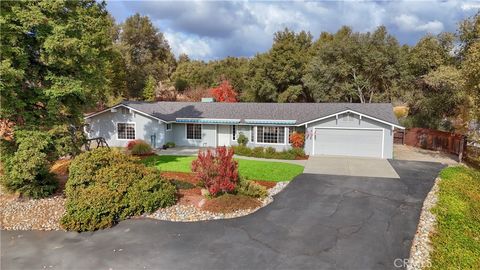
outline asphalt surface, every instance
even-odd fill
[[[179,223],[150,220],[127,220],[110,229],[89,233],[18,231],[1,231],[1,269],[210,269],[399,269],[394,266],[395,259],[407,258],[418,221],[422,203],[442,165],[435,163],[400,161],[390,161],[401,179],[304,174],[300,175],[282,192],[276,196],[273,203],[251,215],[236,219],[190,223]]]

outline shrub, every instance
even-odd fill
[[[275,158],[276,150],[275,148],[271,147],[267,147],[265,150],[264,157],[267,158]]]
[[[252,154],[252,149],[246,146],[240,145],[236,146],[232,146],[233,150],[234,150],[235,154],[245,156],[251,156]]]
[[[61,220],[61,224],[65,229],[75,231],[92,231],[111,227],[118,219],[119,210],[120,206],[117,197],[117,192],[114,191],[103,185],[95,185],[83,188],[82,188],[77,191],[75,197],[67,196],[66,207],[66,212]]]
[[[81,153],[81,146],[85,144],[86,140],[85,134],[83,130],[78,128],[73,127],[63,124],[65,125],[58,125],[54,127],[50,130],[48,132],[52,139],[54,143],[55,151],[58,156],[75,156]]]
[[[242,195],[257,198],[265,198],[268,194],[268,192],[266,188],[257,183],[256,182],[244,179],[241,178],[238,185],[237,184],[236,193]]]
[[[238,137],[237,142],[239,145],[246,146],[249,140],[248,139],[243,133],[240,133]]]
[[[126,147],[128,150],[132,150],[133,147],[137,144],[139,140],[132,140],[128,142]]]
[[[69,170],[69,176],[66,188],[66,195],[68,196],[76,189],[88,186],[94,184],[94,176],[97,172],[101,168],[116,164],[123,163],[133,162],[138,159],[110,149],[102,147],[89,151],[83,153],[77,156],[71,163]]]
[[[152,153],[152,149],[150,145],[144,141],[142,140],[138,140],[137,143],[134,144],[131,150],[131,153],[134,155],[143,155]]]
[[[205,151],[199,151],[197,159],[192,162],[192,170],[200,181],[213,197],[219,195],[217,194],[232,192],[235,188],[238,181],[238,163],[233,158],[234,152],[232,148],[218,147],[213,151],[209,149]]]
[[[263,158],[264,156],[264,147],[254,147],[252,150],[252,156],[254,157]]]
[[[121,216],[126,217],[133,215],[139,215],[143,213],[150,213],[159,208],[173,205],[175,202],[175,197],[176,187],[167,181],[163,181],[158,171],[152,168],[152,172],[146,174],[141,181],[134,182],[128,191],[124,203],[127,206]]]
[[[4,174],[0,180],[7,190],[18,192],[25,196],[36,198],[40,198],[48,196],[54,193],[58,186],[58,183],[54,177],[49,171],[50,165],[57,157],[51,136],[48,133],[40,131],[23,131],[19,130],[15,132],[15,137],[17,145],[16,151],[12,153],[7,153],[6,157],[2,157],[4,168]]]
[[[170,183],[162,179],[158,170],[151,168],[147,168],[143,165],[135,162],[137,159],[107,148],[99,148],[81,154],[72,161],[69,178],[66,184],[66,212],[61,221],[62,226],[67,230],[82,231],[89,231],[109,227],[120,220],[132,215],[139,215],[146,212],[151,212],[160,207],[172,205],[175,201],[175,187]]]
[[[305,152],[303,148],[293,148],[288,151],[293,155],[293,159],[298,158],[304,158],[306,157]]]
[[[195,185],[189,182],[179,180],[175,179],[170,179],[169,181],[178,189],[191,189],[195,187]]]
[[[274,148],[270,147],[266,148],[260,147],[256,147],[252,149],[248,147],[239,145],[240,146],[232,146],[232,148],[235,152],[235,154],[243,156],[247,156],[261,158],[271,158],[282,159],[293,160],[297,158],[306,158],[305,152],[304,152],[303,148],[294,148],[286,150],[280,152],[276,152]]]
[[[173,142],[168,142],[165,144],[167,147],[168,148],[172,148],[176,146],[177,145]]]
[[[302,133],[297,132],[293,132],[290,136],[289,138],[291,145],[295,148],[302,148],[304,145],[305,139],[305,135]]]

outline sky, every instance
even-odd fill
[[[119,24],[128,17],[136,13],[149,16],[155,26],[164,34],[176,56],[185,52],[191,59],[208,60],[220,59],[228,56],[249,57],[266,51],[271,47],[274,33],[287,27],[295,31],[308,30],[316,39],[322,31],[335,32],[343,25],[351,26],[354,31],[364,32],[373,31],[380,25],[386,26],[390,34],[394,35],[401,44],[414,45],[425,33],[436,34],[446,31],[455,33],[459,21],[473,15],[480,10],[480,1],[341,1],[149,1],[107,1],[107,8]]]

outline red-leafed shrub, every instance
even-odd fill
[[[233,149],[224,147],[218,147],[213,151],[209,149],[203,151],[199,151],[197,159],[192,162],[192,170],[203,184],[205,188],[209,191],[210,195],[215,196],[219,194],[233,192],[238,182],[238,163],[233,158],[234,153]]]
[[[290,136],[289,141],[290,139],[290,142],[294,148],[302,148],[304,145],[305,140],[305,136],[303,133],[293,132]]]
[[[127,147],[128,150],[132,150],[133,147],[137,144],[141,142],[143,140],[132,140],[128,142],[126,147]]]

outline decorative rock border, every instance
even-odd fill
[[[259,209],[267,205],[273,201],[273,196],[277,194],[287,186],[289,182],[278,182],[274,187],[268,190],[269,194],[266,198],[262,200],[262,204],[259,208],[251,209],[240,210],[230,213],[215,213],[198,209],[192,205],[179,205],[177,204],[170,207],[165,208],[161,208],[151,214],[147,214],[142,216],[145,217],[160,220],[172,221],[177,222],[191,222],[209,220],[213,220],[234,218],[244,216],[253,213]]]
[[[407,267],[407,270],[418,270],[423,269],[427,267],[431,264],[430,257],[430,253],[432,249],[431,242],[429,236],[434,232],[436,224],[436,217],[431,211],[438,201],[439,183],[442,180],[438,177],[437,177],[431,190],[427,195],[424,202],[420,216],[419,224],[418,225],[416,234],[413,240],[412,245],[410,252],[410,256]]]

